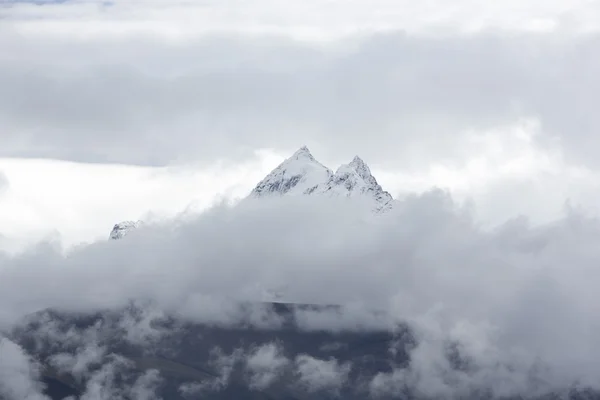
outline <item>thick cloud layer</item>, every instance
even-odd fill
[[[284,301],[346,305],[346,313],[326,315],[308,313],[299,319],[306,329],[364,329],[392,327],[397,319],[411,323],[421,340],[414,352],[412,369],[383,377],[372,383],[375,393],[391,382],[419,382],[434,391],[444,389],[449,381],[468,388],[476,382],[491,382],[499,392],[529,388],[531,370],[545,383],[565,388],[576,380],[585,385],[597,385],[598,351],[596,286],[600,222],[568,209],[563,219],[552,224],[532,228],[524,218],[510,221],[493,231],[482,231],[465,210],[458,209],[447,195],[439,191],[403,200],[392,213],[376,217],[361,213],[359,205],[342,201],[302,198],[242,203],[236,208],[216,207],[192,222],[143,228],[120,241],[98,243],[77,249],[66,258],[48,245],[41,245],[16,258],[3,257],[0,272],[1,321],[6,328],[22,314],[49,306],[86,312],[101,307],[125,306],[130,299],[149,300],[163,309],[196,321],[230,324],[242,319],[277,328],[277,320],[271,320],[258,309],[251,316],[240,311],[232,300],[260,300],[267,288],[285,293]],[[439,375],[449,369],[445,356],[447,340],[456,341],[471,361],[482,369],[475,375]],[[275,349],[265,349],[251,353],[249,365],[258,374],[253,384],[260,385],[271,379],[261,360],[278,357]],[[301,371],[310,376],[315,368],[343,373],[344,366],[294,360]],[[385,310],[384,317],[375,317],[366,310]],[[143,329],[131,337],[147,338]],[[66,359],[62,365],[75,365]]]
[[[6,27],[0,33],[0,86],[0,122],[4,128],[0,143],[0,156],[53,157],[80,161],[115,162],[159,165],[183,159],[202,159],[208,162],[224,157],[236,157],[264,146],[289,151],[304,143],[326,149],[335,157],[352,154],[360,147],[362,156],[388,166],[424,166],[432,162],[458,163],[474,150],[468,143],[469,135],[529,118],[538,119],[543,127],[538,146],[560,146],[574,164],[596,165],[598,119],[593,109],[599,92],[594,74],[599,66],[598,36],[592,32],[574,34],[568,29],[570,17],[578,20],[597,11],[597,4],[542,4],[554,30],[532,33],[503,22],[495,29],[480,29],[468,35],[440,30],[442,22],[425,31],[408,29],[406,18],[397,24],[375,19],[372,28],[360,30],[354,25],[357,3],[338,15],[326,6],[322,13],[355,28],[335,40],[297,41],[294,34],[304,26],[277,24],[278,35],[264,33],[268,20],[283,21],[290,15],[275,6],[266,20],[259,19],[253,35],[236,31],[233,21],[241,15],[225,13],[221,18],[229,23],[225,28],[171,38],[169,28],[188,25],[172,22],[186,17],[176,5],[160,8],[160,15],[179,9],[166,23],[135,30],[145,12],[157,12],[157,3],[139,2],[136,11],[120,6],[99,11],[87,4],[80,13],[69,14],[72,3],[41,13],[35,27],[17,10],[8,14]],[[468,3],[475,20],[493,20],[505,9],[485,10]],[[79,22],[78,16],[90,17],[96,30],[82,36],[70,34]],[[419,10],[386,3],[382,9],[408,15]],[[104,15],[122,18],[121,24],[105,25]],[[443,3],[431,9],[445,15],[453,15]],[[454,18],[465,24],[471,17],[460,11]],[[190,9],[191,14],[206,19],[205,9]],[[530,23],[536,20],[529,7],[523,7]],[[330,22],[312,21],[312,27],[325,28]],[[211,15],[220,15],[217,6],[208,2]]]

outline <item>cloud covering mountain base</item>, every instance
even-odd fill
[[[418,344],[411,352],[411,368],[393,369],[373,380],[382,394],[406,385],[427,388],[426,395],[435,397],[480,388],[497,395],[540,393],[574,387],[596,387],[599,364],[598,308],[595,301],[600,232],[600,222],[568,208],[563,219],[547,226],[531,227],[523,217],[512,220],[490,232],[480,228],[466,209],[457,207],[446,193],[436,191],[400,200],[393,210],[383,215],[374,215],[357,199],[291,197],[244,201],[235,207],[217,206],[194,220],[181,220],[165,225],[145,225],[121,240],[100,242],[75,249],[65,257],[53,244],[43,243],[16,257],[2,257],[0,272],[0,320],[6,332],[25,314],[48,308],[83,313],[125,307],[133,300],[147,304],[182,321],[228,327],[244,324],[259,329],[281,330],[282,319],[262,306],[239,307],[240,302],[259,302],[265,290],[277,288],[284,302],[341,305],[343,310],[296,311],[296,322],[300,330],[351,331],[393,331],[399,322],[409,323]],[[448,358],[448,345],[453,343],[463,367],[454,369]],[[139,327],[125,329],[132,336],[139,335]]]

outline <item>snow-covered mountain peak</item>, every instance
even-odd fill
[[[360,157],[355,156],[350,163],[341,165],[335,173],[315,159],[308,147],[302,146],[273,170],[262,180],[257,184],[248,197],[253,198],[261,198],[271,196],[294,195],[317,195],[349,197],[361,196],[362,198],[373,202],[373,211],[389,210],[392,206],[393,202],[392,196],[380,186],[367,165]],[[110,239],[120,239],[139,226],[142,221],[125,221],[115,225],[110,235]]]
[[[280,195],[289,194],[341,196],[345,197],[364,196],[375,201],[374,210],[380,210],[391,206],[392,196],[384,191],[375,179],[366,163],[358,156],[354,157],[350,163],[341,165],[334,173],[315,159],[306,146],[303,146],[276,168],[261,181],[252,192],[250,197],[260,197],[275,194]]]
[[[319,185],[327,181],[334,174],[331,170],[320,163],[315,159],[307,147],[304,146],[299,149],[290,157],[285,160],[262,180],[251,193],[250,197],[260,197],[272,195],[295,194],[307,194],[312,192]]]

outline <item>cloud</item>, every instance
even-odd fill
[[[310,392],[316,392],[324,390],[331,391],[336,395],[346,381],[351,368],[350,364],[341,365],[334,359],[326,360],[322,360],[306,355],[301,355],[296,358],[295,362],[299,378],[299,383],[305,387]]]
[[[327,151],[326,158],[351,157],[360,147],[362,156],[390,167],[422,167],[437,162],[460,165],[465,156],[477,152],[468,137],[527,118],[540,120],[542,134],[535,140],[538,146],[563,149],[570,163],[594,165],[598,146],[594,133],[600,124],[590,107],[598,101],[591,72],[598,69],[598,36],[592,32],[574,35],[565,31],[563,26],[570,17],[592,15],[593,6],[576,3],[566,11],[559,1],[547,6],[548,19],[564,21],[548,32],[521,32],[506,22],[464,35],[455,32],[408,30],[387,21],[394,30],[379,29],[386,21],[373,21],[374,28],[355,35],[354,15],[365,11],[366,3],[353,2],[346,13],[334,14],[354,29],[335,40],[299,41],[294,38],[294,25],[281,24],[278,35],[264,33],[242,35],[234,29],[237,14],[223,17],[229,25],[221,29],[170,39],[162,24],[138,32],[132,27],[145,12],[155,12],[160,3],[141,2],[134,13],[122,5],[105,12],[123,16],[125,25],[98,26],[95,34],[73,38],[66,23],[60,25],[52,18],[34,29],[25,29],[21,19],[12,15],[10,27],[0,43],[13,57],[0,59],[3,93],[0,97],[0,122],[7,128],[0,141],[3,156],[49,157],[92,162],[116,162],[155,165],[195,158],[208,162],[225,157],[236,158],[264,146],[289,151],[305,143]],[[473,7],[473,27],[485,17],[495,18],[505,10],[468,5]],[[183,16],[186,5],[160,7],[161,13]],[[269,9],[275,21],[285,21],[289,14],[277,7]],[[532,2],[522,9],[528,22],[534,20]],[[97,13],[97,6],[83,3],[83,15]],[[410,11],[387,2],[385,8],[410,15]],[[454,18],[464,25],[470,17],[459,12]],[[442,14],[452,15],[447,6],[439,5]],[[47,9],[71,10],[74,4]],[[217,15],[218,6],[209,2],[208,8]],[[63,17],[76,24],[80,15]],[[322,27],[323,22],[304,22]]]
[[[211,350],[212,359],[210,364],[217,373],[217,376],[212,379],[200,383],[196,382],[182,384],[179,389],[180,393],[185,397],[190,396],[196,396],[199,394],[207,392],[216,392],[222,390],[228,386],[235,369],[238,368],[243,361],[245,356],[243,349],[239,348],[235,349],[231,354],[226,354],[220,347],[216,347]]]
[[[101,366],[101,367],[93,372],[87,381],[85,391],[81,397],[82,400],[100,400],[119,399],[126,398],[127,393],[134,393],[138,392],[142,394],[149,393],[136,384],[139,381],[140,385],[147,384],[153,384],[155,373],[149,372],[150,376],[137,381],[135,385],[131,387],[127,384],[123,385],[119,384],[117,380],[125,377],[128,369],[132,367],[131,361],[116,355],[110,355]],[[149,398],[155,399],[154,396]]]
[[[115,223],[129,219],[159,220],[184,212],[190,214],[198,212],[225,197],[228,202],[249,192],[253,182],[260,180],[281,158],[269,151],[259,151],[250,159],[233,163],[223,161],[206,168],[193,165],[159,168],[74,163],[49,160],[0,159],[0,169],[10,177],[11,185],[1,199],[0,218],[0,233],[17,243],[22,248],[43,238],[60,236],[61,243],[66,247],[106,238]],[[40,191],[45,193],[43,200],[39,195]]]
[[[598,103],[598,4],[589,1],[504,2],[494,6],[463,0],[460,7],[439,1],[426,6],[388,1],[320,4],[310,1],[286,10],[268,0],[256,0],[225,11],[214,1],[201,6],[147,0],[112,4],[81,0],[50,5],[16,4],[0,8],[0,125],[0,156],[156,165],[195,160],[205,164],[248,156],[260,147],[289,151],[304,143],[322,151],[325,160],[344,159],[357,153],[389,170],[425,171],[470,195],[474,183],[487,181],[483,202],[494,211],[507,206],[507,193],[535,193],[527,214],[553,207],[575,192],[593,201],[596,186],[599,120],[592,106]],[[47,349],[59,341],[63,347],[51,358],[53,366],[85,381],[85,400],[128,397],[151,399],[161,378],[154,372],[131,377],[127,393],[114,382],[129,371],[133,361],[106,354],[104,338],[114,334],[129,345],[155,345],[171,333],[163,323],[173,313],[184,321],[276,329],[286,322],[266,307],[238,302],[261,300],[264,288],[285,288],[285,301],[342,305],[325,311],[297,310],[293,316],[303,331],[394,330],[400,320],[409,324],[417,339],[409,348],[389,348],[410,355],[410,365],[391,365],[389,371],[354,382],[375,397],[410,389],[425,396],[458,398],[469,393],[504,395],[539,394],[577,384],[597,388],[599,361],[597,290],[600,222],[575,207],[566,207],[559,220],[536,226],[521,216],[491,229],[482,227],[471,211],[443,192],[434,191],[401,199],[395,212],[373,219],[340,199],[288,199],[215,206],[195,220],[150,224],[119,242],[95,242],[64,254],[56,243],[40,243],[19,255],[0,254],[0,327],[8,329],[26,313],[50,307],[83,312],[126,307],[126,312],[107,326],[67,330],[46,313],[36,333],[36,347]],[[302,390],[340,392],[351,380],[352,366],[312,355],[289,356],[283,343],[273,343],[215,354],[214,365],[219,374],[214,381],[181,385],[181,394],[224,389],[238,367],[253,388],[264,388],[293,375]],[[38,364],[16,344],[0,339],[0,396],[42,399]],[[63,205],[64,214],[44,208],[48,220],[68,220],[71,207]],[[0,174],[0,193],[9,186],[5,175]],[[9,171],[11,189],[20,180]],[[23,199],[6,197],[1,200],[21,204]],[[8,213],[22,222],[28,214]],[[94,213],[105,224],[117,222]],[[133,301],[143,309],[127,308]]]
[[[8,399],[41,400],[48,400],[48,398],[41,393],[43,388],[39,380],[40,367],[20,346],[9,340],[0,336],[0,397]]]
[[[340,4],[311,0],[289,7],[283,7],[275,0],[255,0],[238,4],[236,8],[218,1],[208,1],[201,3],[186,1],[145,0],[126,3],[91,0],[77,0],[65,1],[63,5],[47,6],[52,2],[40,0],[38,4],[48,3],[43,7],[20,3],[37,3],[33,1],[16,1],[3,11],[7,19],[22,22],[38,22],[37,29],[67,31],[80,28],[85,36],[103,34],[121,35],[125,32],[160,32],[176,38],[183,35],[202,32],[233,31],[249,34],[260,32],[293,34],[297,37],[319,39],[363,30],[384,30],[399,26],[411,32],[436,31],[441,29],[465,32],[475,32],[492,27],[521,31],[543,32],[565,26],[586,31],[598,26],[593,17],[597,11],[596,4],[582,0],[575,0],[565,4],[562,0],[550,1],[528,0],[522,1],[510,0],[503,3],[483,3],[472,0],[463,0],[452,5],[440,0],[422,4],[409,1],[377,0],[370,2],[355,0]],[[69,21],[60,28],[51,24],[38,24],[42,22]],[[151,17],[153,23],[144,23]],[[83,18],[87,23],[80,23]]]
[[[156,391],[162,380],[157,370],[147,370],[144,374],[137,378],[131,390],[131,397],[138,400],[160,400],[160,397],[157,396]]]
[[[96,319],[89,326],[73,324],[69,321],[55,318],[56,314],[45,312],[35,318],[26,319],[13,334],[19,341],[33,343],[31,348],[35,353],[38,360],[32,364],[33,377],[39,379],[44,365],[43,378],[54,378],[80,394],[80,398],[88,400],[121,399],[158,400],[157,391],[162,382],[162,378],[157,370],[150,368],[138,368],[135,361],[109,351],[110,344],[122,340],[126,344],[132,335],[141,334],[146,328],[132,324],[123,325],[121,316],[116,318]],[[8,395],[8,399],[26,398],[21,396]],[[148,344],[135,342],[135,345]]]
[[[125,333],[125,340],[130,343],[136,345],[140,345],[146,348],[150,348],[158,342],[170,331],[158,325],[157,322],[166,321],[167,317],[163,311],[154,308],[141,306],[143,307],[131,307],[125,310],[118,322],[118,328]]]
[[[481,336],[467,338],[461,337],[459,342],[440,340],[440,336],[434,337],[425,335],[409,352],[411,361],[407,367],[392,368],[391,372],[378,372],[368,383],[368,393],[374,398],[386,398],[397,393],[409,391],[423,398],[462,398],[471,396],[497,398],[510,398],[522,396],[542,396],[550,392],[557,394],[565,392],[570,386],[558,376],[554,376],[551,372],[543,370],[543,366],[537,364],[530,359],[522,360],[517,352],[503,353],[491,343],[485,343],[477,349],[469,348],[488,338],[489,332],[481,332],[481,327],[471,327],[472,332],[480,332]],[[542,369],[541,373],[535,369]]]
[[[483,3],[472,0],[462,0],[452,5],[440,0],[435,0],[429,3],[415,3],[408,0],[376,0],[369,2],[362,0],[353,0],[340,4],[311,0],[289,7],[281,7],[276,0],[255,0],[238,4],[239,8],[214,0],[200,3],[184,0],[169,2],[162,0],[138,0],[134,3],[108,2],[97,0],[70,0],[65,6],[45,7],[34,7],[30,6],[14,7],[6,12],[9,19],[27,22],[44,20],[72,22],[63,27],[63,31],[85,27],[81,32],[91,36],[112,33],[116,35],[131,32],[160,32],[175,38],[196,33],[231,31],[247,34],[267,33],[292,35],[296,38],[319,40],[362,31],[381,30],[385,31],[399,26],[411,33],[443,33],[447,31],[471,33],[493,28],[499,28],[520,32],[544,32],[560,28],[568,28],[574,31],[585,32],[598,28],[598,22],[594,18],[598,11],[596,4],[585,0],[574,0],[568,3],[561,0],[542,1],[536,0],[509,0],[505,3]],[[80,18],[85,18],[93,24],[76,24]],[[41,29],[57,29],[56,25],[42,25]],[[118,17],[116,21],[103,18],[107,16]],[[152,23],[145,23],[149,17],[153,18]],[[203,22],[199,25],[192,22]]]
[[[288,365],[290,361],[283,355],[283,350],[280,345],[274,343],[270,343],[256,348],[252,352],[246,359],[246,368],[250,375],[250,388],[262,390],[268,387],[283,374],[284,370]]]
[[[236,301],[260,300],[264,287],[286,287],[284,301],[343,305],[341,310],[315,314],[296,312],[301,329],[337,331],[393,330],[400,320],[410,324],[418,340],[416,347],[407,350],[412,360],[410,369],[401,366],[366,385],[376,394],[384,386],[410,384],[431,395],[454,390],[459,394],[482,387],[500,394],[569,386],[573,382],[596,387],[598,344],[594,321],[598,320],[595,283],[600,223],[575,209],[567,209],[563,218],[547,225],[530,226],[525,218],[509,221],[494,230],[484,230],[475,222],[467,209],[458,207],[446,193],[435,191],[400,201],[394,212],[378,218],[362,213],[358,205],[340,199],[294,198],[244,202],[235,207],[219,206],[204,213],[196,220],[164,225],[148,225],[120,241],[100,242],[76,249],[66,256],[51,246],[42,244],[19,256],[3,256],[0,265],[0,302],[5,305],[0,316],[3,327],[8,327],[22,315],[48,306],[80,312],[127,306],[132,298],[161,309],[128,315],[115,321],[125,339],[140,344],[161,340],[163,311],[186,320],[223,326],[252,325],[275,330],[284,323],[266,308],[240,305]],[[261,349],[250,349],[220,358],[224,378],[235,365],[248,365],[250,381],[260,384],[271,380],[271,370],[258,361],[270,359],[277,365],[285,363],[274,346]],[[97,329],[67,337],[74,348],[86,349],[85,343],[99,343]],[[346,367],[333,368],[326,359],[314,365],[301,358],[296,366],[310,375],[318,366],[343,373]],[[43,321],[40,326],[50,344],[56,328]],[[531,390],[531,378],[547,383]],[[455,370],[453,362],[464,366]]]
[[[188,382],[180,386],[179,391],[185,396],[197,395],[201,393],[221,391],[231,384],[236,371],[241,371],[245,378],[250,390],[263,391],[278,383],[303,393],[327,392],[330,394],[339,395],[339,391],[346,382],[351,369],[350,363],[340,364],[333,358],[325,360],[305,354],[300,354],[292,360],[285,355],[285,343],[270,342],[259,346],[255,346],[245,349],[241,347],[237,348],[228,354],[218,347],[213,349],[211,365],[218,375],[214,378],[203,382]]]
[[[80,382],[90,373],[90,366],[101,364],[105,355],[106,349],[92,342],[93,343],[86,343],[86,347],[74,355],[67,353],[61,353],[55,354],[50,357],[49,364],[57,369],[60,373],[68,373]]]

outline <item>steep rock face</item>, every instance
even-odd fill
[[[122,222],[115,224],[111,232],[110,231],[109,239],[115,240],[120,239],[127,235],[133,230],[139,227],[142,223],[142,221],[122,221]]]

